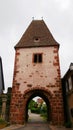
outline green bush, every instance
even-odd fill
[[[46,121],[47,119],[47,113],[41,113],[41,115]]]
[[[72,124],[70,120],[69,122],[68,122],[65,124],[66,128],[72,128]]]
[[[0,124],[6,124],[6,121],[4,119],[0,118]]]
[[[40,108],[34,108],[34,106],[31,110],[32,113],[40,114]]]

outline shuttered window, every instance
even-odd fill
[[[35,63],[42,63],[42,54],[34,54],[33,61]]]

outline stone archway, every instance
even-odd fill
[[[42,99],[43,97],[43,99],[45,102],[47,106],[47,116],[48,114],[47,119],[48,122],[52,121],[52,108],[51,110],[52,97],[50,92],[48,92],[42,88],[43,89],[35,88],[31,90],[28,90],[24,95],[24,99],[27,99],[25,100],[24,101],[25,106],[24,109],[24,122],[28,122],[28,105],[31,99],[35,97],[36,96],[40,96]]]
[[[33,87],[28,89],[24,91],[24,94],[21,94],[20,91],[18,91],[12,95],[12,99],[13,99],[11,102],[11,108],[10,119],[11,123],[17,123],[22,124],[28,121],[28,115],[27,117],[28,109],[27,109],[29,101],[35,96],[39,96],[43,98],[45,101],[48,107],[48,121],[50,121],[54,124],[63,124],[64,119],[63,119],[64,117],[62,111],[63,113],[63,106],[62,106],[63,104],[61,96],[61,90],[59,90],[59,94],[58,95],[56,90],[55,93],[56,94],[51,93],[47,88],[36,86],[37,87]]]

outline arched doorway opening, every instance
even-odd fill
[[[29,92],[28,92],[27,96],[28,96],[26,103],[25,112],[25,121],[28,122],[29,118],[28,114],[29,116],[29,105],[33,98],[36,98],[34,97],[38,96],[43,100],[46,105],[47,110],[46,108],[46,113],[47,117],[46,115],[46,121],[51,122],[52,118],[51,109],[51,105],[49,99],[49,94],[43,90],[33,90]]]
[[[45,122],[47,122],[47,117],[48,119],[47,114],[48,116],[48,110],[51,108],[48,109],[47,105],[43,98],[39,96],[33,98],[29,101],[28,106],[28,122],[42,122],[40,123]]]

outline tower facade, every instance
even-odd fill
[[[33,20],[27,29],[18,43],[15,47],[15,57],[14,74],[13,78],[12,95],[11,103],[10,118],[11,123],[19,123],[21,124],[27,121],[28,121],[28,105],[31,99],[36,96],[39,96],[43,98],[47,105],[47,113],[48,117],[47,119],[50,123],[50,121],[54,124],[62,124],[64,123],[63,104],[62,92],[61,83],[60,69],[59,60],[59,56],[58,52],[59,48],[59,44],[55,41],[52,35],[43,20]]]

